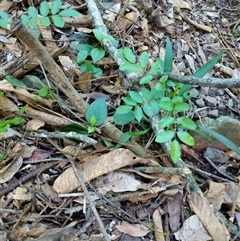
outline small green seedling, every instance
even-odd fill
[[[6,29],[7,29],[8,25],[11,24],[12,20],[10,19],[8,14],[2,11],[0,11],[0,27]]]
[[[64,25],[64,17],[76,17],[80,15],[80,13],[75,10],[71,9],[67,9],[61,10],[61,8],[63,4],[61,0],[56,0],[51,2],[43,1],[41,2],[39,10],[33,6],[30,6],[28,9],[27,14],[25,14],[21,15],[21,19],[24,24],[27,25],[31,25],[31,26],[36,28],[38,20],[44,26],[48,27],[49,26],[50,26],[52,22],[56,27],[58,27],[62,28]]]

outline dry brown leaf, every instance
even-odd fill
[[[182,227],[178,232],[174,233],[176,239],[182,241],[186,241],[184,240],[191,241],[205,241],[212,240],[212,239],[208,234],[206,230],[197,216],[198,215],[194,215],[185,220]]]
[[[199,194],[195,193],[191,193],[188,198],[188,202],[192,210],[198,217],[208,232],[211,236],[213,240],[220,241],[226,241],[230,240],[230,235],[226,227],[218,220],[208,202],[206,198]]]
[[[118,225],[115,226],[118,230],[124,233],[134,237],[142,237],[146,235],[151,231],[144,226],[139,224],[131,224],[125,221],[122,221],[122,223]]]
[[[153,216],[153,220],[154,228],[154,232],[156,240],[157,241],[165,241],[165,238],[163,230],[163,226],[162,221],[161,212],[160,208],[158,208],[154,211]]]
[[[58,49],[58,48],[52,36],[52,32],[50,28],[48,27],[46,27],[40,23],[40,22],[39,20],[37,24],[39,31],[40,29],[40,32],[43,40],[44,38],[46,46],[49,49]]]
[[[4,78],[1,82],[0,80],[0,90],[4,92],[9,92],[14,91],[14,87],[9,83],[10,82],[5,79]]]
[[[33,119],[29,121],[26,123],[25,129],[28,131],[35,131],[39,130],[39,128],[43,127],[45,124],[45,122],[41,120],[37,119]]]
[[[121,168],[130,165],[134,165],[135,163],[144,162],[146,165],[150,161],[143,158],[137,157],[134,153],[126,149],[121,148],[116,150],[115,150],[103,155],[97,157],[93,157],[89,160],[77,166],[82,170],[82,175],[85,182],[88,182],[93,179]],[[53,189],[58,193],[67,193],[71,192],[80,186],[78,181],[72,168],[69,168],[63,172],[55,181],[53,185]]]
[[[11,7],[14,1],[2,0],[1,0],[0,5],[0,10],[5,12],[9,12],[8,11]]]
[[[186,9],[190,10],[192,9],[189,3],[190,2],[187,2],[183,0],[168,0],[168,3],[171,3],[173,6],[174,7],[182,9]]]
[[[0,114],[4,117],[10,118],[14,118],[16,113],[20,112],[19,111],[19,110],[16,104],[8,98],[6,96],[2,96],[0,99]]]

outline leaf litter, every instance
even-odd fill
[[[204,195],[199,195],[188,189],[183,172],[175,174],[172,166],[159,151],[159,147],[152,143],[148,150],[149,158],[138,157],[125,146],[112,151],[113,146],[106,148],[100,140],[112,142],[111,138],[98,130],[93,137],[97,144],[84,144],[80,151],[75,145],[75,141],[62,136],[45,138],[28,136],[26,132],[58,132],[60,128],[71,123],[80,124],[86,128],[84,117],[59,91],[51,82],[38,58],[14,36],[8,37],[8,32],[0,27],[1,36],[0,41],[0,74],[1,78],[7,73],[21,79],[29,74],[28,82],[23,86],[17,86],[17,82],[10,83],[5,79],[1,81],[0,88],[6,94],[0,98],[0,113],[2,118],[25,117],[26,123],[19,126],[10,128],[2,134],[0,148],[5,160],[0,162],[0,176],[1,184],[0,195],[1,229],[0,236],[2,240],[54,240],[105,240],[98,234],[101,232],[95,220],[90,219],[88,203],[68,159],[73,155],[76,159],[86,185],[90,183],[98,190],[93,193],[98,210],[111,239],[127,240],[128,235],[135,237],[142,237],[146,240],[228,240],[237,236],[238,230],[234,218],[239,221],[239,189],[237,183],[228,180],[222,181],[208,174],[219,175],[202,156],[203,152],[210,144],[205,142],[201,144],[201,151],[184,149],[187,164],[194,166],[193,172],[201,186]],[[125,6],[118,3],[109,7],[103,2],[98,5],[102,14],[110,23],[108,27],[113,36],[121,40],[123,46],[129,46],[137,54],[144,50],[150,53],[150,61],[159,56],[163,56],[165,35],[170,34],[174,50],[174,69],[189,76],[222,49],[231,49],[214,70],[210,71],[209,76],[239,78],[239,39],[229,37],[238,26],[233,20],[239,19],[239,1],[214,1],[210,2],[164,1],[161,5],[152,1],[137,1],[138,5],[130,1],[127,11],[121,15],[117,15]],[[122,94],[127,92],[124,82],[126,77],[117,71],[116,66],[110,58],[98,63],[104,72],[101,78],[81,72],[73,63],[74,50],[69,46],[68,40],[74,31],[78,31],[85,42],[83,33],[92,33],[92,21],[82,2],[72,1],[70,6],[79,8],[81,15],[75,18],[63,18],[68,27],[62,29],[54,27],[48,28],[39,25],[39,32],[44,46],[65,71],[73,86],[78,89],[80,95],[84,93],[88,104],[92,101],[91,93],[106,94],[108,107],[119,107]],[[202,110],[193,99],[194,117],[201,119],[209,115],[211,110],[217,109],[217,117],[225,115],[239,120],[239,89],[223,90],[223,94],[212,88],[203,91],[199,86],[193,86],[207,108]],[[211,157],[220,171],[230,169],[233,176],[238,177],[239,157],[229,154],[227,161],[223,156]],[[13,2],[3,0],[0,4],[1,10],[16,16],[30,5],[24,0],[13,8]],[[40,82],[57,92],[58,102],[49,97],[45,98],[38,95],[39,87],[31,76],[40,78]],[[158,173],[155,168],[159,167],[161,162],[168,163],[168,169],[174,172],[170,174]],[[222,212],[229,218],[225,227],[216,211]],[[148,141],[140,138],[134,139],[143,145]],[[24,65],[11,70],[12,66],[17,66],[18,59]],[[19,111],[19,107],[26,107],[25,112]],[[28,63],[24,63],[23,58],[26,54]],[[153,172],[146,171],[147,167],[153,168]],[[210,97],[215,98],[210,102],[206,102]],[[139,166],[146,170],[139,172]],[[137,213],[147,213],[137,217]],[[229,107],[230,99],[234,104]],[[82,196],[81,202],[76,198]],[[232,123],[229,118],[226,123]],[[221,147],[215,143],[214,147]],[[237,134],[232,132],[229,136]],[[111,222],[116,223],[111,227]]]

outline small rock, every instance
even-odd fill
[[[197,97],[199,95],[199,91],[195,88],[192,88],[189,92],[189,94]]]
[[[225,95],[224,94],[224,89],[218,89],[218,94],[221,96]]]
[[[226,109],[226,105],[222,102],[220,102],[218,106],[219,111],[220,110],[222,110]]]
[[[198,107],[204,107],[205,105],[205,103],[202,98],[200,98],[195,101],[195,102]]]
[[[209,87],[203,87],[202,85],[201,90],[201,92],[206,95],[208,95],[209,89]]]
[[[212,97],[213,97],[217,96],[218,92],[218,88],[214,87],[210,87],[212,88],[209,88],[208,95]]]
[[[216,109],[214,110],[209,111],[208,115],[210,116],[208,117],[213,117],[214,118],[215,117],[216,119],[219,115],[218,110]]]
[[[214,107],[215,107],[217,103],[217,99],[215,97],[207,96],[206,95],[205,101],[207,106]]]

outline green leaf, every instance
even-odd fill
[[[63,18],[58,15],[55,15],[51,16],[51,17],[53,21],[54,25],[61,28],[64,27],[64,23]]]
[[[114,122],[118,125],[124,125],[129,123],[133,121],[134,119],[134,112],[132,111],[127,112],[129,113],[124,114],[120,114],[116,112],[115,111],[114,118]]]
[[[96,124],[95,122],[94,126],[98,126],[100,125],[106,120],[107,116],[107,109],[106,102],[104,98],[99,98],[90,104],[86,112],[86,118],[87,122],[91,125],[92,118],[95,118],[96,120]]]
[[[177,140],[174,140],[170,145],[170,156],[173,162],[176,164],[179,160],[181,156],[181,147]]]
[[[1,163],[4,159],[4,155],[0,153],[0,161]]]
[[[187,117],[178,117],[177,119],[177,123],[183,126],[184,128],[192,130],[196,129],[196,125],[194,121]]]
[[[142,106],[144,112],[147,116],[151,118],[152,116],[153,118],[154,113],[150,105],[146,102],[144,102]]]
[[[25,123],[25,119],[17,117],[9,120],[4,121],[5,123],[11,125],[11,126],[14,125],[18,125],[24,123]]]
[[[150,72],[152,75],[157,75],[158,73],[162,73],[164,69],[164,64],[162,60],[158,58],[155,62],[151,65]]]
[[[88,51],[84,50],[83,51],[79,51],[77,55],[77,63],[79,63],[85,60],[86,60],[86,59],[88,55]]]
[[[194,138],[188,133],[184,131],[178,131],[177,134],[178,138],[184,143],[190,146],[194,146],[195,142],[194,144]]]
[[[34,18],[36,19],[38,16],[38,10],[34,7],[30,6],[28,9],[28,13],[29,17]]]
[[[9,124],[3,123],[0,122],[0,134],[5,132],[6,131],[7,131],[10,126]]]
[[[156,139],[155,140],[156,142],[161,143],[165,143],[169,141],[174,137],[175,133],[175,132],[171,130],[167,130],[165,131],[164,131],[157,135]]]
[[[93,29],[93,32],[96,39],[102,44],[103,38],[103,34],[101,30],[99,29]]]
[[[172,71],[173,60],[173,56],[172,45],[169,38],[167,36],[166,43],[166,50],[164,60],[164,72],[168,72],[167,73]]]
[[[14,86],[20,87],[24,87],[25,86],[23,82],[19,80],[12,76],[8,75],[4,77],[8,80],[9,84],[10,83]]]
[[[162,110],[164,110],[170,112],[173,110],[173,103],[172,103],[170,98],[168,97],[164,97],[160,100],[159,105]]]
[[[147,75],[143,76],[140,80],[140,84],[143,84],[141,85],[149,83],[153,78],[153,76],[149,74],[150,75]]]
[[[61,11],[61,13],[60,11],[58,15],[62,17],[77,17],[81,14],[79,12],[73,9],[65,9]]]
[[[199,128],[206,133],[212,136],[216,139],[222,143],[230,149],[234,151],[236,154],[240,155],[240,150],[237,145],[236,145],[231,141],[227,138],[220,134],[209,128],[200,126]]]
[[[191,76],[200,78],[204,77],[204,75],[210,71],[214,66],[222,57],[225,52],[220,52],[220,53],[209,61],[195,72],[195,73]]]
[[[128,97],[122,97],[122,101],[123,100],[125,104],[129,105],[134,106],[137,104],[132,98]]]
[[[93,49],[92,45],[86,44],[79,44],[76,46],[76,50],[79,51],[87,51],[90,56],[91,49],[92,50]]]
[[[3,11],[0,11],[0,20],[3,21],[1,20],[5,21],[8,21],[9,19],[9,15]]]
[[[153,96],[153,92],[152,92],[149,90],[145,88],[142,88],[141,91],[142,95],[145,100],[149,102],[152,98]]]
[[[136,105],[134,111],[134,116],[135,118],[138,122],[142,122],[141,121],[143,117],[143,112],[140,106]]]
[[[117,108],[115,113],[122,114],[126,114],[131,111],[133,107],[131,106],[122,105]]]
[[[174,103],[173,114],[175,114],[181,112],[188,111],[190,109],[190,105],[184,102],[180,102],[175,104]]]
[[[154,113],[154,114],[158,114],[160,110],[160,108],[159,103],[155,100],[151,100],[150,102],[150,106]]]
[[[136,58],[132,50],[133,49],[128,48],[130,47],[125,47],[123,50],[124,55],[125,59],[131,63],[134,63],[132,64],[136,63]]]
[[[46,27],[50,26],[51,23],[49,17],[40,17],[39,21],[43,24],[42,25]]]
[[[28,25],[29,23],[29,17],[28,16],[23,14],[23,16],[22,14],[20,18],[21,20],[24,25]],[[0,21],[0,27],[1,25],[1,19]]]
[[[132,99],[138,103],[142,103],[143,102],[143,98],[142,95],[135,91],[129,91],[129,94]]]
[[[47,86],[44,87],[40,89],[38,94],[40,95],[38,96],[45,97],[46,97],[49,91],[49,87]]]
[[[94,62],[96,62],[103,58],[105,55],[105,50],[101,48],[94,48],[92,49],[90,54]]]
[[[52,15],[56,15],[59,11],[62,5],[62,1],[60,0],[56,0],[52,2],[51,7],[51,11]]]
[[[139,58],[139,62],[141,67],[144,68],[146,68],[148,64],[149,60],[149,54],[145,51],[143,52],[142,52]]]
[[[115,48],[117,48],[119,45],[119,41],[115,39],[110,35],[106,35],[105,37],[104,35],[104,39],[108,40],[112,43]]]
[[[170,125],[171,125],[175,122],[175,118],[174,118],[171,116],[165,116],[162,118],[161,119],[158,124],[161,128],[170,127]]]
[[[175,103],[183,102],[183,98],[180,96],[174,96],[172,99],[172,103],[177,104]]]
[[[90,126],[94,127],[96,123],[97,120],[96,120],[95,116],[92,116],[90,120],[90,124],[89,122]]]
[[[61,132],[75,132],[81,134],[86,134],[88,133],[86,129],[86,128],[83,127],[77,124],[73,123],[71,124],[70,124],[61,128],[60,131]]]
[[[167,82],[166,81],[168,80],[168,75],[163,75],[159,80],[159,82],[163,84]]]
[[[88,126],[88,128],[87,129],[89,134],[94,132],[95,131],[95,127],[93,126]]]
[[[31,18],[29,19],[29,23],[32,27],[36,27],[37,25],[38,19],[36,18]]]
[[[139,73],[143,71],[142,67],[138,65],[130,63],[124,63],[120,65],[119,69],[123,71],[133,72],[135,73]]]
[[[44,17],[48,16],[49,12],[49,4],[45,1],[43,1],[40,5],[40,14]]]

